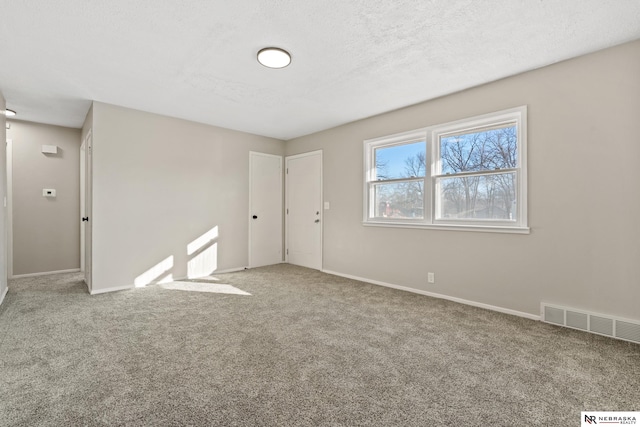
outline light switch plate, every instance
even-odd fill
[[[54,145],[43,145],[42,148],[42,153],[49,154],[57,154],[58,147]]]

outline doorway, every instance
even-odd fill
[[[286,178],[285,182],[286,192],[286,258],[289,263],[319,270],[322,269],[322,165],[322,150],[286,157]]]

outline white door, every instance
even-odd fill
[[[286,232],[287,259],[289,263],[320,270],[322,266],[322,151],[316,151],[286,158]]]
[[[86,141],[83,141],[80,150],[80,216],[81,218],[85,217],[85,207],[86,185]],[[80,221],[80,268],[81,272],[85,272],[85,221]]]
[[[283,237],[282,232],[283,222],[282,214],[283,210],[283,199],[282,194],[283,190],[282,157],[262,153],[250,152],[250,200],[249,223],[249,267],[256,267],[280,263],[284,260],[282,255]]]
[[[90,130],[85,141],[84,190],[84,214],[81,219],[84,226],[84,271],[85,281],[90,293],[92,290],[92,206],[92,133]]]
[[[13,275],[13,226],[12,209],[13,199],[12,172],[12,140],[7,139],[6,142],[6,164],[7,178],[6,176],[7,188],[6,218],[7,240],[7,277],[12,279]]]

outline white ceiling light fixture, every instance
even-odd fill
[[[287,66],[291,63],[291,55],[285,50],[280,48],[274,47],[268,47],[260,50],[257,55],[257,59],[259,63],[266,67],[271,68],[278,69],[283,68]]]
[[[16,113],[15,111],[10,109],[6,109],[5,112],[6,117],[12,117],[16,115]]]

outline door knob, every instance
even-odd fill
[[[88,223],[89,219],[88,217],[82,217],[82,221],[84,221],[82,222],[87,221]]]
[[[252,217],[253,219],[257,219],[259,217],[257,215],[253,215]]]
[[[320,219],[317,219],[313,222],[318,223],[320,222]]]

